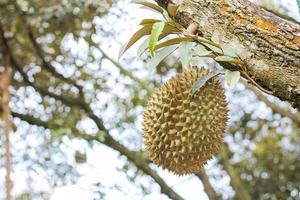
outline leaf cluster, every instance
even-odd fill
[[[158,65],[160,63],[168,56],[178,49],[179,49],[180,60],[184,69],[185,69],[197,63],[197,58],[202,57],[208,57],[213,59],[219,63],[229,63],[235,65],[239,65],[243,63],[235,51],[235,50],[229,47],[220,45],[212,39],[210,40],[188,32],[183,26],[175,21],[174,17],[176,14],[179,6],[177,5],[169,4],[166,10],[154,3],[138,0],[134,0],[133,3],[142,5],[159,13],[162,17],[162,19],[144,19],[138,24],[142,26],[137,32],[135,32],[126,44],[120,49],[119,58],[133,45],[143,37],[147,37],[141,44],[136,55],[141,56],[144,52],[149,51],[151,58],[148,63],[149,71],[153,73]],[[234,86],[240,79],[240,71],[234,71],[226,70],[225,75],[226,82],[229,87]],[[196,81],[192,91],[194,93],[201,89],[210,78],[224,73],[212,73],[200,78]]]

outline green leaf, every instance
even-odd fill
[[[212,53],[212,51],[208,51],[203,45],[199,44],[197,44],[193,49],[193,55],[201,57],[204,57]]]
[[[178,44],[182,41],[192,41],[192,39],[190,38],[175,38],[171,39],[156,45],[155,48],[155,50],[161,49],[161,48],[169,46],[176,44]],[[164,27],[164,28],[158,39],[159,40],[160,40],[167,36],[171,34],[174,34],[179,32],[179,30],[174,27],[173,27],[168,24],[167,23]],[[137,56],[140,56],[147,50],[149,43],[150,38],[148,38],[144,40],[139,47],[137,52]]]
[[[131,46],[141,38],[146,35],[149,35],[151,33],[152,25],[153,24],[148,24],[144,26],[139,30],[135,33],[133,35],[130,39],[129,42],[126,43],[121,49],[119,53],[119,55],[118,60]]]
[[[237,59],[230,56],[218,56],[214,58],[216,59],[214,60],[221,62],[235,62]]]
[[[222,46],[221,44],[221,47],[223,51],[224,55],[236,58],[240,58],[239,57],[234,49],[232,48],[228,45],[223,44]]]
[[[176,5],[169,3],[167,6],[167,10],[169,14],[170,17],[174,17],[179,6],[180,5]]]
[[[185,41],[180,43],[179,48],[180,60],[184,69],[187,69],[189,66],[190,61],[191,57],[191,52],[193,44],[192,42],[187,42]]]
[[[138,24],[140,25],[153,24],[157,22],[161,22],[161,20],[155,19],[144,19]]]
[[[157,50],[158,49],[169,46],[176,44],[178,44],[185,41],[193,41],[193,39],[186,37],[182,37],[178,38],[174,38],[160,43],[156,45],[155,49]]]
[[[173,46],[169,46],[164,48],[157,52],[155,56],[150,60],[148,66],[151,73],[153,73],[155,70],[157,65],[165,58],[173,52],[178,48],[178,45],[171,45]]]
[[[192,88],[192,94],[194,94],[198,91],[211,79],[215,76],[219,74],[220,73],[209,73],[209,74],[202,76],[199,78],[197,80],[193,85]]]
[[[228,86],[231,87],[235,86],[238,82],[240,78],[240,72],[238,71],[231,71],[226,69],[225,72],[225,79]]]
[[[143,56],[141,55],[147,50],[150,38],[149,37],[145,39],[140,45],[137,51],[137,57]]]
[[[201,43],[204,45],[214,52],[219,54],[223,54],[223,51],[219,48],[210,44],[206,43]]]
[[[154,55],[154,50],[160,35],[162,32],[164,28],[165,24],[164,22],[157,22],[153,24],[151,33],[149,43],[149,47],[150,53],[153,58]]]
[[[199,61],[199,57],[192,56],[190,60],[190,65],[195,66],[197,66]]]
[[[153,3],[148,2],[140,0],[134,0],[130,2],[132,3],[139,4],[147,7],[157,11],[162,14],[164,13],[164,10],[159,6]]]
[[[168,25],[169,24],[180,29],[182,29],[182,31],[181,32],[185,30],[185,27],[180,24],[176,22],[171,19],[172,20],[168,21]]]
[[[174,25],[170,25],[170,23],[166,23],[162,32],[159,38],[160,39],[161,39],[167,36],[172,34],[181,33],[182,31],[178,29],[179,28],[172,26]]]

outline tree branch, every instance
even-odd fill
[[[6,191],[6,200],[11,200],[12,198],[11,191],[12,191],[11,170],[11,158],[10,143],[11,119],[11,111],[9,106],[10,96],[9,90],[10,80],[10,68],[9,57],[8,53],[5,48],[2,51],[2,66],[4,67],[4,71],[1,75],[1,78],[0,87],[2,91],[2,99],[1,103],[3,108],[3,112],[4,132],[5,140],[4,144],[5,148],[5,163],[6,175],[5,179]]]
[[[101,130],[98,134],[94,135],[90,135],[82,133],[73,129],[72,134],[73,136],[82,138],[89,142],[98,142],[103,144],[117,151],[122,155],[126,156],[127,159],[136,165],[137,168],[141,170],[148,175],[161,187],[161,191],[170,198],[176,200],[183,200],[183,198],[176,193],[173,189],[169,187],[165,181],[152,169],[150,167],[147,159],[143,157],[137,152],[131,151],[126,147],[122,144],[117,141],[112,137],[108,134],[108,130]],[[39,126],[43,127],[47,129],[54,129],[53,124],[50,125],[46,122],[34,117],[30,115],[20,114],[21,113],[12,112],[12,116],[19,118],[24,121],[28,122],[30,124]],[[1,107],[0,110],[1,112]]]
[[[133,73],[126,69],[118,62],[109,56],[104,50],[99,47],[98,46],[98,45],[93,42],[92,41],[93,46],[99,50],[102,53],[103,57],[107,59],[112,63],[120,70],[121,74],[122,74],[128,77],[137,83],[149,93],[150,93],[152,89],[148,86],[148,84],[137,77],[133,75]]]
[[[265,90],[272,91],[273,95],[283,100],[287,100],[296,108],[300,109],[300,25],[283,19],[265,10],[246,0],[185,0],[180,5],[175,17],[176,21],[186,27],[193,22],[199,25],[198,32],[203,36],[208,39],[212,37],[221,45],[231,46],[241,58],[245,64],[243,67],[246,71],[247,75],[250,77]],[[159,4],[164,5],[169,1],[163,0],[156,0]]]
[[[12,61],[27,83],[33,87],[39,92],[43,95],[50,95],[56,99],[61,100],[67,105],[74,105],[79,106],[85,110],[90,118],[95,122],[99,130],[103,132],[105,137],[104,141],[96,137],[92,138],[96,141],[103,143],[116,150],[121,154],[124,155],[131,161],[140,169],[145,173],[152,177],[160,186],[163,193],[170,197],[172,199],[182,200],[183,198],[181,197],[166,184],[160,176],[156,174],[156,172],[149,167],[147,162],[144,158],[133,152],[128,150],[125,146],[113,139],[109,134],[108,130],[106,130],[101,119],[95,115],[88,104],[84,102],[84,99],[78,100],[70,98],[66,99],[61,97],[62,96],[51,94],[53,93],[46,92],[34,85],[34,83],[30,82],[26,74],[18,64],[14,58],[11,52],[6,39],[4,36],[4,32],[0,24],[0,34],[5,43],[5,47],[9,50],[10,54],[10,58]],[[46,128],[49,128],[49,126],[45,124],[46,123],[35,118],[26,116],[21,114],[13,113],[15,117],[20,117],[21,119],[28,120],[29,123],[32,123],[42,125]],[[80,135],[87,137],[89,135]],[[90,138],[85,138],[88,139]]]
[[[254,92],[256,96],[258,99],[259,100],[265,103],[268,107],[272,109],[272,111],[278,113],[283,116],[290,118],[293,121],[300,126],[300,114],[299,112],[293,113],[288,109],[285,109],[274,103],[269,100],[268,100],[267,96],[266,96],[259,91],[254,87],[250,85],[246,86],[253,92]]]
[[[250,195],[246,189],[241,181],[239,176],[236,173],[234,169],[231,165],[229,161],[229,156],[228,156],[230,151],[227,145],[225,143],[220,151],[219,157],[220,155],[220,162],[223,166],[225,171],[226,171],[230,178],[231,185],[233,188],[235,192],[238,199],[241,200],[250,200],[252,199]]]
[[[54,76],[68,83],[73,85],[79,89],[82,89],[82,86],[78,85],[75,80],[66,77],[59,73],[51,63],[46,61],[44,51],[41,47],[37,42],[33,32],[31,28],[27,22],[26,18],[26,14],[20,10],[22,18],[21,16],[21,18],[23,23],[25,24],[29,39],[35,49],[35,51],[38,56],[41,60],[42,62],[42,66],[49,72]]]
[[[209,200],[221,200],[221,199],[220,195],[217,194],[213,187],[210,183],[209,178],[206,173],[204,168],[197,173],[195,173],[196,177],[197,177],[202,181],[204,188],[204,189],[209,198]]]

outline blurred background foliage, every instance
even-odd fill
[[[286,103],[272,97],[261,96],[253,88],[245,87],[241,82],[235,89],[226,91],[230,107],[230,122],[225,138],[225,144],[220,154],[206,166],[205,172],[197,176],[180,177],[175,179],[149,162],[143,147],[141,133],[140,134],[143,106],[152,89],[168,79],[182,69],[176,57],[172,56],[168,58],[159,65],[156,74],[150,76],[146,65],[147,55],[135,60],[136,55],[131,51],[118,62],[116,58],[120,47],[136,29],[136,23],[149,11],[138,11],[137,7],[129,6],[127,0],[0,0],[0,47],[9,49],[12,72],[12,84],[10,88],[14,130],[12,134],[13,180],[13,195],[17,200],[34,199],[50,199],[55,189],[67,185],[78,185],[91,193],[93,199],[113,199],[112,195],[117,193],[125,199],[167,199],[171,191],[163,189],[168,186],[185,199],[192,199],[185,194],[195,191],[182,191],[183,185],[196,187],[200,192],[204,190],[211,198],[207,185],[212,186],[218,199],[243,199],[242,190],[254,199],[300,199],[300,114]],[[285,1],[257,1],[264,8],[291,19],[289,4]],[[0,171],[0,199],[4,199],[4,164],[1,160]],[[200,60],[201,65],[208,67],[219,67],[210,60]],[[0,129],[4,126],[0,120]],[[1,150],[0,159],[4,157]],[[208,175],[209,181],[204,178]],[[0,138],[3,142],[2,133]]]

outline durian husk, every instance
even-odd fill
[[[143,135],[144,143],[150,159],[157,165],[178,175],[183,175],[196,172],[202,169],[208,160],[212,159],[214,154],[218,152],[223,141],[224,133],[228,119],[228,111],[226,98],[224,90],[217,77],[212,78],[198,91],[192,95],[192,86],[198,78],[208,74],[208,69],[193,67],[177,75],[169,80],[153,93],[146,104],[143,117]]]

